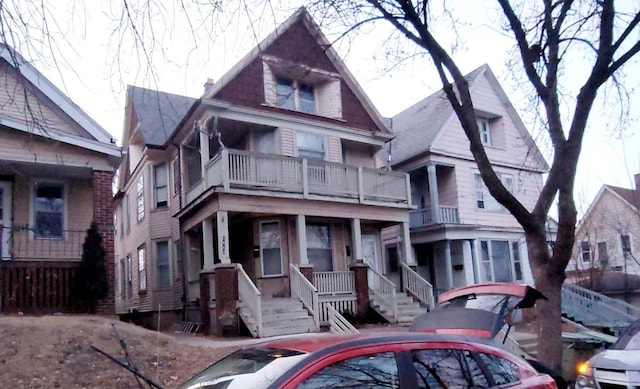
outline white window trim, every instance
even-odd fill
[[[259,228],[259,238],[260,256],[261,278],[269,278],[282,277],[284,274],[284,268],[282,238],[282,225],[279,219],[272,219],[270,220],[261,220]],[[264,263],[262,241],[262,225],[270,223],[277,223],[278,227],[280,230],[280,262],[281,272],[278,274],[273,274],[265,275],[264,268]]]
[[[493,147],[492,131],[492,127],[491,120],[487,118],[479,117],[477,119],[477,123],[480,135],[481,143],[485,146]],[[486,142],[483,138],[483,135],[486,135]]]
[[[299,112],[312,115],[318,115],[319,108],[318,105],[317,86],[314,82],[309,82],[285,76],[274,75],[275,83],[276,99],[274,104],[277,108]],[[286,107],[279,105],[277,99],[278,93],[277,91],[280,80],[290,81],[291,83],[293,102],[293,108]],[[314,107],[313,112],[306,112],[301,109],[301,104],[300,89],[301,85],[305,85],[311,87],[313,91],[313,103]]]
[[[522,255],[522,251],[519,251],[519,259],[521,270],[520,268],[522,279],[518,280],[516,277],[513,247],[512,248],[514,241],[518,246],[518,250],[520,247],[519,240],[509,239],[504,239],[480,238],[478,241],[478,258],[479,262],[478,267],[480,274],[481,282],[494,282],[495,278],[494,263],[491,242],[496,241],[507,242],[509,250],[509,260],[512,282],[522,282],[525,277],[525,270],[523,265],[524,263]],[[482,258],[482,242],[487,242],[488,255],[488,259],[491,276],[490,280],[485,277],[483,264],[484,260]]]
[[[173,287],[173,268],[172,264],[173,250],[172,240],[168,238],[166,239],[162,239],[154,240],[153,248],[154,250],[154,289],[168,289]],[[157,247],[158,247],[158,243],[167,243],[167,257],[168,262],[169,284],[165,286],[158,286],[159,282],[158,259],[159,259]]]
[[[141,292],[146,291],[148,288],[147,264],[147,257],[146,248],[144,245],[137,248],[138,272],[138,291]],[[143,253],[141,261],[141,252]],[[140,277],[144,274],[144,278]]]
[[[135,189],[136,194],[135,199],[136,217],[138,224],[144,220],[146,211],[145,187],[144,178],[144,174],[141,174],[135,181]],[[142,199],[142,212],[140,212],[139,207],[139,202],[141,197]],[[142,192],[140,195],[139,185],[142,181]]]
[[[478,170],[473,170],[473,177],[475,209],[484,212],[505,213],[506,209],[491,195]],[[514,175],[510,173],[496,173],[498,177],[507,190],[512,194],[516,191]],[[482,195],[483,207],[479,207],[478,204],[479,196],[478,198],[479,191],[477,187],[477,180],[476,176],[479,176],[480,182],[482,186]],[[497,203],[497,209],[488,209],[487,206],[489,201]],[[505,182],[509,177],[511,181],[511,188],[508,187]]]
[[[154,209],[162,209],[170,207],[170,194],[169,190],[170,190],[169,170],[169,165],[166,161],[152,165],[153,185],[153,195],[154,199],[153,203]],[[162,165],[166,166],[165,167],[165,177],[166,179],[164,187],[166,188],[167,197],[166,201],[166,205],[158,206],[157,192],[158,188],[156,180],[156,168]]]
[[[294,149],[296,157],[300,157],[299,153],[298,140],[298,134],[310,134],[321,137],[323,141],[323,152],[324,156],[323,156],[322,160],[327,161],[328,159],[328,137],[325,135],[317,132],[301,130],[296,130],[294,136]],[[303,148],[304,150],[315,151],[313,150],[307,149]]]
[[[31,240],[37,239],[38,240],[57,240],[66,241],[66,232],[68,229],[68,196],[69,192],[68,188],[68,184],[65,180],[50,179],[36,178],[31,181],[30,186],[29,225],[30,226],[29,235]],[[56,238],[36,237],[35,230],[36,227],[35,222],[35,212],[36,214],[35,199],[36,197],[35,190],[37,183],[58,184],[63,185],[63,216],[62,214],[63,223],[62,228],[63,232],[61,238]]]

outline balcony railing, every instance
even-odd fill
[[[409,204],[408,177],[405,173],[347,165],[319,160],[258,153],[231,149],[224,149],[208,162],[203,180],[187,191],[187,202],[191,202],[210,187],[219,187],[228,192],[231,188],[244,189],[257,189],[300,194],[304,196],[315,195],[357,199],[361,202],[373,201]]]
[[[432,212],[431,208],[426,208],[410,211],[410,227],[419,227],[434,224],[456,224],[460,223],[457,207],[445,206],[439,206],[439,217],[437,221],[433,221]]]
[[[81,230],[62,230],[59,236],[53,236],[43,237],[38,234],[34,228],[28,227],[3,227],[0,242],[1,246],[8,243],[9,249],[4,251],[0,246],[0,253],[4,259],[25,260],[81,260],[82,246],[87,231]]]

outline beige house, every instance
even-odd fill
[[[0,93],[0,255],[0,306],[3,311],[44,312],[70,311],[74,308],[68,287],[81,257],[81,248],[86,232],[93,220],[97,223],[104,240],[109,281],[113,282],[113,228],[112,185],[114,172],[120,158],[120,149],[110,135],[39,72],[12,49],[2,45],[0,49],[0,76],[3,87]],[[113,314],[113,287],[108,298],[98,304],[98,312]]]
[[[603,294],[637,304],[640,300],[640,218],[640,175],[635,175],[635,189],[630,189],[606,185],[601,188],[577,226],[573,260],[567,266],[568,280]]]
[[[512,281],[533,284],[523,230],[514,218],[489,193],[481,179],[461,125],[443,92],[439,91],[403,111],[391,119],[391,127],[395,136],[390,149],[392,170],[408,172],[411,183],[411,203],[417,207],[410,212],[411,241],[418,267],[418,273],[431,282],[438,291],[488,281]],[[543,184],[543,174],[548,168],[547,164],[490,68],[485,64],[466,76],[476,111],[482,140],[489,158],[503,183],[528,209],[532,209]],[[395,230],[388,229],[385,236],[385,267],[388,273],[397,269]],[[388,150],[380,159],[387,159]]]
[[[328,305],[355,315],[365,315],[370,301],[385,301],[392,305],[385,310],[376,305],[392,321],[403,320],[396,289],[384,275],[381,229],[394,226],[401,230],[399,264],[415,265],[408,238],[411,203],[408,174],[375,167],[375,156],[394,135],[306,11],[302,8],[256,47],[217,82],[207,82],[204,95],[198,100],[130,87],[126,116],[124,150],[116,207],[119,229],[116,239],[118,271],[117,313],[133,320],[156,322],[158,313],[169,321],[200,322],[207,330],[221,334],[245,328],[255,336],[314,331],[328,319]],[[428,293],[415,272],[414,285],[422,285],[419,295]]]

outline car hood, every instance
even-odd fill
[[[640,350],[606,350],[589,359],[589,366],[598,369],[626,370],[627,371],[633,370],[640,371]]]

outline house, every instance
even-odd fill
[[[573,258],[566,270],[568,281],[575,283],[592,290],[637,305],[640,300],[640,246],[640,174],[635,174],[635,189],[623,188],[604,184],[577,225]]]
[[[115,279],[113,264],[113,233],[112,182],[120,157],[120,149],[108,133],[18,53],[6,45],[0,48],[0,76],[3,87],[0,93],[0,277],[0,310],[4,312],[19,311],[29,313],[63,312],[75,309],[69,286],[81,258],[83,240],[92,221],[96,222],[103,237],[108,275],[111,282]],[[107,314],[114,314],[113,284],[107,297],[98,303],[97,312]]]
[[[410,236],[418,267],[418,273],[430,282],[438,292],[486,281],[512,281],[533,284],[523,230],[512,215],[490,195],[480,176],[461,125],[442,89],[396,115],[390,120],[395,137],[391,143],[390,156],[392,170],[409,173],[411,188],[411,203],[417,207],[410,212]],[[503,183],[528,209],[532,209],[543,184],[543,174],[548,168],[547,164],[521,120],[488,65],[484,65],[466,75],[477,116],[482,140],[489,158]],[[385,266],[394,268],[396,253],[395,230],[389,228],[385,233]]]
[[[366,315],[370,302],[392,321],[409,320],[400,304],[411,309],[412,299],[396,295],[396,287],[383,275],[381,229],[396,225],[401,232],[397,266],[414,265],[409,243],[409,212],[411,205],[408,174],[375,168],[376,155],[394,135],[307,12],[301,8],[216,82],[207,81],[204,95],[196,100],[138,88],[130,88],[126,114],[124,150],[116,207],[120,235],[116,237],[118,273],[117,313],[124,318],[163,325],[179,321],[202,324],[203,330],[220,334],[237,333],[243,326],[255,336],[315,331],[328,317],[329,306],[356,315]],[[413,294],[427,296],[426,283],[413,271]]]

